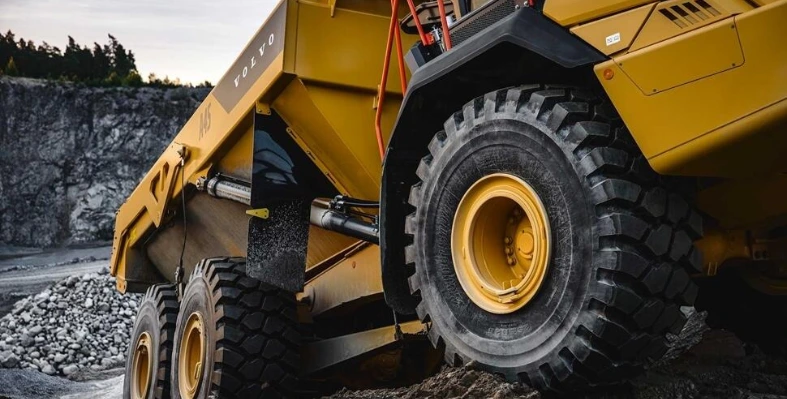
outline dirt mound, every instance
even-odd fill
[[[508,383],[493,375],[483,372],[466,368],[457,368],[445,367],[441,372],[416,385],[401,388],[357,391],[343,390],[330,397],[336,399],[395,399],[434,398],[540,398],[539,393],[524,385]]]
[[[621,399],[625,398],[646,399],[679,398],[784,398],[787,393],[787,360],[765,354],[755,347],[746,345],[730,333],[720,330],[708,331],[700,343],[676,359],[652,369],[639,378],[618,387],[585,394],[578,397],[598,399]],[[545,397],[527,386],[507,383],[495,376],[479,371],[463,368],[447,368],[419,384],[401,388],[357,391],[343,390],[330,397],[334,399],[433,398],[496,398],[524,398],[533,399]]]

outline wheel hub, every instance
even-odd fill
[[[464,291],[475,304],[489,312],[499,314],[511,313],[525,306],[534,296],[544,280],[549,260],[551,248],[549,224],[544,206],[535,190],[523,180],[510,174],[499,173],[486,176],[478,181],[465,193],[455,213],[451,243],[455,272]]]
[[[131,397],[135,399],[141,399],[147,397],[147,393],[150,386],[152,366],[152,344],[150,336],[148,332],[144,332],[138,337],[133,354],[132,367]]]
[[[194,311],[189,317],[186,323],[182,337],[179,352],[178,370],[179,390],[181,397],[190,399],[194,398],[201,381],[203,363],[205,351],[205,331],[202,316],[198,313]]]

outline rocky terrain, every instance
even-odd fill
[[[730,333],[722,330],[710,330],[700,343],[670,362],[663,362],[640,377],[620,386],[579,394],[571,397],[593,399],[655,399],[678,398],[770,399],[787,398],[787,359],[766,355],[756,348],[743,343]],[[540,393],[524,385],[508,383],[493,375],[471,369],[445,367],[437,374],[416,385],[399,388],[357,391],[343,390],[331,396],[330,399],[405,399],[428,398],[463,399],[546,399],[552,396]]]
[[[80,277],[72,276],[62,280],[36,295],[22,299],[14,305],[11,312],[0,319],[0,366],[7,368],[23,368],[39,370],[48,375],[71,376],[81,371],[99,371],[124,365],[130,331],[135,317],[140,296],[135,294],[121,295],[115,288],[115,282],[104,269],[102,274],[91,273]]]
[[[0,246],[49,247],[67,244],[111,240],[115,212],[209,91],[202,88],[96,88],[75,84],[20,78],[0,77]]]

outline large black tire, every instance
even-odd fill
[[[148,288],[140,304],[131,337],[127,358],[124,382],[124,399],[132,398],[132,370],[136,345],[141,335],[146,332],[151,339],[150,345],[153,350],[149,353],[150,357],[151,372],[149,388],[146,393],[141,393],[141,397],[152,399],[165,399],[170,398],[170,380],[171,360],[176,322],[179,309],[175,287],[171,285],[155,285]]]
[[[434,345],[444,344],[447,363],[455,365],[472,361],[474,365],[543,390],[574,391],[618,382],[637,374],[648,362],[661,357],[666,350],[665,333],[679,331],[686,320],[679,307],[693,304],[698,290],[687,273],[700,267],[700,254],[692,242],[702,234],[702,219],[680,196],[670,192],[650,168],[607,99],[601,99],[588,90],[527,86],[497,91],[471,101],[444,123],[444,131],[437,132],[416,172],[421,181],[413,186],[408,202],[416,209],[406,220],[406,233],[413,235],[413,243],[406,248],[406,259],[416,270],[410,280],[411,292],[421,299],[416,311],[423,322],[431,322],[429,336]],[[461,198],[473,183],[492,173],[508,173],[526,181],[540,195],[548,215],[553,245],[548,273],[536,296],[522,308],[511,314],[487,313],[470,300],[458,282],[451,255],[451,234],[454,214]]]
[[[706,322],[710,327],[725,329],[736,334],[743,341],[757,345],[762,350],[767,353],[787,357],[787,296],[770,295],[759,291],[748,285],[740,269],[722,269],[718,275],[700,280],[700,294],[697,300],[696,306],[698,310],[704,310],[708,312]],[[741,267],[752,267],[747,264]]]
[[[300,361],[300,339],[294,294],[270,286],[245,275],[246,263],[245,258],[212,258],[201,261],[196,267],[184,291],[177,326],[175,346],[173,351],[172,398],[181,398],[178,368],[181,342],[186,320],[194,313],[199,313],[205,325],[206,345],[205,356],[202,361],[202,375],[195,398],[206,399],[210,397],[230,398],[289,397],[308,395],[307,388],[299,383],[298,376]]]

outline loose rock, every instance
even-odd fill
[[[56,283],[41,293],[18,301],[11,312],[0,318],[0,368],[29,368],[38,369],[47,374],[69,376],[82,369],[98,371],[122,365],[125,360],[130,332],[139,302],[139,294],[122,295],[115,290],[115,279],[105,274],[92,273],[79,277],[73,276]]]

